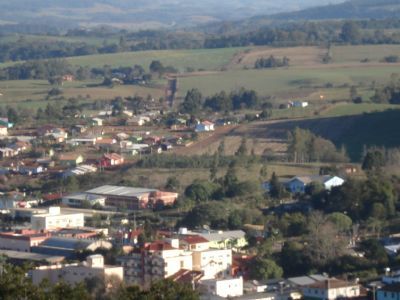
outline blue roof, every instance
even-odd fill
[[[94,241],[85,239],[70,238],[58,237],[52,237],[47,239],[47,240],[40,244],[40,246],[68,249],[75,250],[81,250],[86,248],[91,245]]]

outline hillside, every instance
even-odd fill
[[[390,110],[383,112],[366,114],[354,116],[350,116],[327,118],[321,118],[305,120],[283,121],[270,124],[258,124],[253,127],[252,133],[257,136],[266,134],[268,138],[285,138],[287,130],[292,130],[297,127],[310,130],[316,134],[325,138],[333,141],[338,147],[345,146],[352,160],[357,161],[360,159],[364,146],[373,146],[400,147],[400,126],[398,122],[400,118],[400,110]]]
[[[400,0],[351,0],[344,3],[334,4],[323,6],[314,7],[295,12],[278,14],[272,17],[272,19],[285,20],[306,20],[314,19],[312,20],[323,19],[368,19],[398,18],[400,15]]]
[[[332,3],[338,3],[344,0],[305,0],[285,0],[278,3],[274,1],[224,0],[218,1],[204,0],[200,1],[190,0],[159,0],[151,1],[137,0],[133,1],[123,0],[72,0],[68,1],[54,0],[21,0],[4,2],[0,11],[0,23],[17,22],[68,22],[75,25],[92,26],[103,24],[132,29],[132,25],[141,28],[178,27],[212,22],[247,18],[261,14],[270,14],[294,11],[317,5]]]

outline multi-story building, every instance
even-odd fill
[[[169,239],[171,240],[157,241],[147,244],[141,249],[128,256],[122,257],[119,259],[124,269],[124,276],[127,283],[139,285],[143,287],[147,287],[154,281],[170,277],[182,269],[192,270],[192,252],[179,248],[179,240],[175,239]]]
[[[31,218],[31,225],[32,229],[37,230],[53,230],[63,228],[75,228],[84,226],[84,213],[62,214],[59,207],[50,207],[48,213],[42,214],[33,215]]]
[[[359,297],[361,293],[359,284],[340,280],[333,278],[307,285],[302,288],[303,295],[305,300],[328,300],[343,299]]]
[[[203,280],[216,278],[217,277],[225,277],[231,275],[232,263],[232,249],[207,249],[209,250],[197,251],[193,251],[193,270],[203,272]]]
[[[32,280],[33,284],[38,285],[44,280],[48,280],[51,284],[55,284],[61,280],[62,280],[69,284],[76,284],[82,282],[88,278],[98,277],[106,283],[108,287],[108,279],[111,277],[115,277],[123,281],[123,268],[119,266],[108,266],[104,264],[104,259],[102,255],[92,255],[87,258],[86,262],[80,263],[61,265],[61,264],[49,266],[42,266],[31,270],[29,274]]]

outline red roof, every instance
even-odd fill
[[[104,158],[111,160],[120,160],[124,158],[120,155],[116,153],[111,153],[109,154],[104,154]]]
[[[202,236],[194,235],[187,235],[189,236],[185,236],[182,240],[189,244],[193,244],[208,243],[209,241],[203,237]]]
[[[213,125],[215,124],[209,121],[203,121],[202,124],[205,125]]]
[[[150,243],[145,246],[145,250],[152,251],[162,251],[173,250],[177,248],[173,248],[169,243],[162,241],[157,241]]]

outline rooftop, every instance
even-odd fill
[[[135,197],[139,197],[149,193],[155,192],[158,190],[154,189],[141,188],[129,187],[115,186],[109,185],[106,185],[86,191],[87,194],[109,195],[116,196]]]
[[[338,288],[349,287],[358,285],[358,284],[350,282],[340,280],[333,278],[317,282],[306,286],[309,288],[320,289],[327,289]]]
[[[40,262],[45,261],[49,263],[58,263],[64,260],[66,258],[62,256],[54,256],[39,254],[35,253],[18,251],[6,250],[0,250],[0,255],[2,255],[6,256],[11,259],[24,260],[36,261]]]

